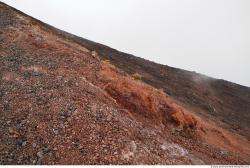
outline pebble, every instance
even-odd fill
[[[53,129],[54,134],[58,135],[57,134],[60,132],[56,129]]]
[[[42,158],[39,158],[36,163],[37,165],[41,165],[42,163]]]
[[[8,162],[13,162],[13,159],[8,159]]]
[[[17,146],[20,147],[25,146],[27,143],[27,141],[20,139],[18,139],[16,143]]]
[[[44,149],[45,154],[46,153],[49,152],[50,149],[47,147],[45,148]]]
[[[37,153],[37,157],[39,158],[43,158],[43,153],[44,152],[40,151],[38,152]]]
[[[20,134],[12,128],[9,128],[9,133],[12,134],[18,134],[16,135]]]
[[[34,148],[37,146],[36,143],[33,143],[32,146]]]
[[[36,152],[38,153],[36,154],[38,158],[36,163],[37,165],[41,165],[42,163],[43,155],[43,151],[38,151],[40,152]]]
[[[195,165],[204,165],[205,164],[201,159],[197,158],[192,155],[189,155],[189,158],[192,164]]]

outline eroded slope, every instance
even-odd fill
[[[143,82],[145,73],[141,81],[132,77],[129,71],[117,62],[113,65],[107,61],[101,61],[102,55],[111,55],[107,57],[114,57],[113,53],[102,52],[102,48],[94,50],[89,44],[79,42],[72,36],[42,23],[0,2],[0,110],[0,164],[7,164],[202,164],[206,163],[221,164],[246,164],[249,160],[249,151],[234,145],[239,143],[248,148],[249,142],[243,137],[235,136],[215,124],[205,122],[189,109],[176,102],[174,98],[163,92],[176,92],[170,89],[159,90]],[[137,66],[133,67],[129,63],[127,67],[137,72]],[[212,133],[216,141],[207,139]],[[222,141],[227,141],[226,145],[217,143]]]

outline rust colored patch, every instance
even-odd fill
[[[103,88],[121,105],[125,108],[132,112],[133,114],[142,116],[153,121],[157,124],[161,123],[166,125],[170,122],[176,125],[185,129],[190,128],[195,129],[197,124],[196,118],[192,114],[187,114],[176,104],[162,91],[154,88],[137,80],[133,79],[133,77],[128,76],[124,76],[119,74],[119,70],[108,62],[104,61],[102,64],[102,68],[101,75],[103,83]]]

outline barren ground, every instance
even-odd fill
[[[0,164],[249,164],[250,156],[250,88],[245,87],[225,81],[215,79],[198,74],[153,63],[148,61],[110,48],[64,32],[45,24],[18,11],[0,2],[0,160]]]

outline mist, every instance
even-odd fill
[[[66,0],[45,0],[41,1],[27,0],[23,1],[11,0],[2,0],[6,3],[42,21],[61,29],[96,42],[104,44],[124,52],[128,53],[159,63],[179,68],[202,73],[209,76],[234,82],[246,86],[250,86],[250,17],[250,0],[119,0],[76,0],[72,1]]]

